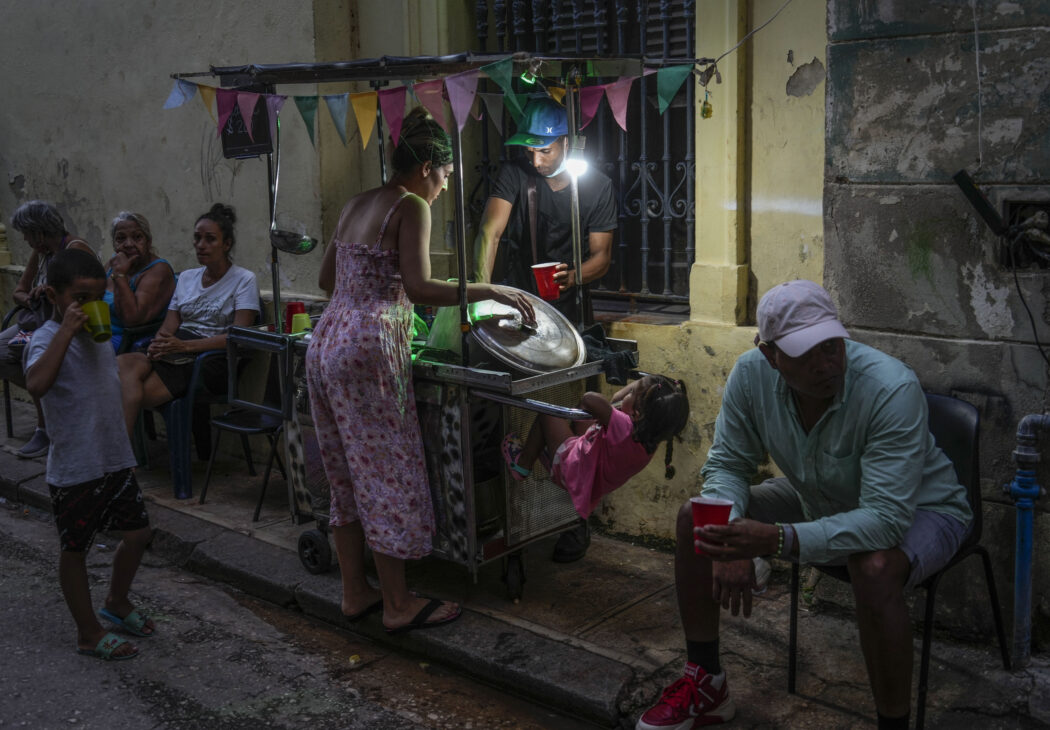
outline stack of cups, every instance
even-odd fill
[[[305,314],[305,303],[300,301],[287,302],[284,320],[284,333],[291,333],[295,330],[292,328],[294,316],[301,314]]]

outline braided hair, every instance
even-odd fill
[[[650,455],[654,453],[660,442],[666,442],[665,455],[665,479],[673,478],[675,471],[671,463],[674,440],[686,426],[689,416],[689,405],[685,384],[679,380],[674,380],[662,375],[646,375],[641,385],[642,390],[636,397],[634,424],[632,435]]]
[[[409,172],[415,167],[429,161],[434,168],[449,164],[453,158],[451,138],[440,125],[422,106],[413,108],[404,119],[399,140],[393,152],[392,163],[395,170],[401,173]]]

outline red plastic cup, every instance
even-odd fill
[[[692,497],[690,500],[691,504],[694,527],[704,527],[708,525],[724,525],[728,523],[733,502],[726,499],[702,497]],[[695,554],[705,555],[706,553],[697,546],[694,541]]]
[[[300,301],[292,301],[286,303],[286,310],[283,324],[285,333],[291,333],[291,325],[294,314],[301,314],[305,313],[305,303]]]
[[[558,299],[560,295],[560,289],[554,279],[554,276],[558,262],[547,262],[549,263],[535,264],[531,268],[535,278],[539,295],[545,300],[552,301]]]

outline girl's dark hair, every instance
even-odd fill
[[[422,106],[413,108],[404,118],[399,139],[392,156],[392,165],[396,171],[402,173],[409,172],[415,167],[429,161],[434,167],[440,167],[453,161],[451,138]]]
[[[685,384],[679,380],[674,380],[662,375],[645,375],[650,381],[636,397],[633,438],[641,444],[649,454],[654,453],[660,442],[666,442],[665,457],[665,479],[673,478],[675,471],[671,463],[674,440],[686,426],[689,416],[689,405]]]
[[[56,253],[49,264],[47,274],[47,283],[58,293],[63,293],[70,287],[77,278],[106,279],[106,272],[96,256],[80,249],[67,248]]]
[[[215,203],[207,212],[198,217],[195,224],[205,219],[215,222],[219,227],[223,235],[224,239],[230,243],[231,249],[235,242],[234,233],[234,225],[236,221],[236,215],[233,208],[221,203]]]

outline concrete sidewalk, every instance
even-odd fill
[[[463,567],[435,559],[411,565],[408,580],[414,590],[462,602],[464,617],[447,627],[390,637],[383,630],[378,614],[348,628],[378,642],[410,652],[603,727],[633,727],[636,718],[681,671],[685,651],[675,603],[671,555],[597,534],[586,559],[566,566],[549,561],[553,540],[541,541],[526,549],[527,581],[519,604],[507,599],[499,563],[482,566],[477,584]],[[312,576],[302,567],[295,548],[298,536],[313,525],[294,526],[288,515],[285,486],[278,473],[273,475],[259,523],[250,520],[261,477],[248,477],[243,461],[224,459],[217,462],[206,505],[172,499],[163,442],[154,453],[154,469],[139,471],[156,535],[152,548],[186,569],[278,604],[341,626],[338,572]],[[816,605],[800,615],[799,695],[787,694],[788,570],[778,565],[767,593],[758,599],[751,620],[726,616],[721,644],[738,712],[733,726],[745,728],[772,727],[839,728],[873,726],[875,714],[854,623],[839,610]],[[1050,724],[1050,662],[1038,655],[1024,671],[1003,672],[993,638],[978,646],[934,641],[927,712],[927,727],[1029,728]],[[23,441],[15,439],[0,443],[0,498],[49,510],[44,459],[20,460],[12,453]],[[32,432],[32,408],[16,402],[15,435],[24,439]],[[203,483],[204,464],[195,473],[195,494]]]

